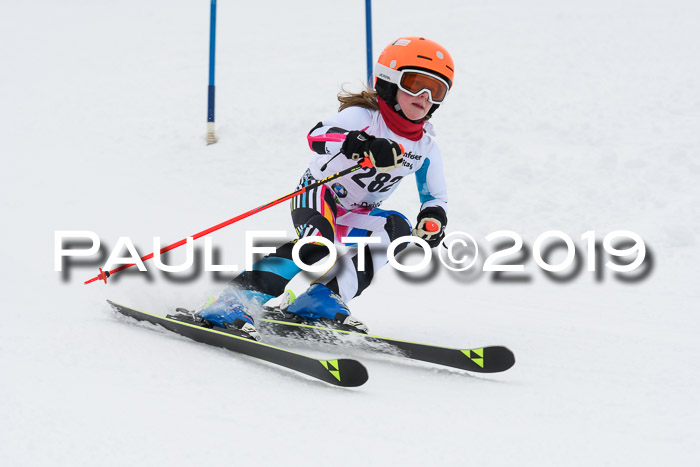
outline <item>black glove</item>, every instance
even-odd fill
[[[383,138],[378,138],[368,134],[363,131],[350,131],[347,135],[341,150],[347,158],[357,161],[365,157],[369,158],[376,169],[380,172],[387,172],[402,166],[404,150],[401,145],[389,139]]]
[[[447,222],[446,211],[441,207],[436,206],[426,208],[420,211],[417,220],[417,226],[413,231],[413,235],[426,241],[431,248],[438,246],[444,237],[444,232]]]

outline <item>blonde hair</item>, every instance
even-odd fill
[[[373,110],[379,110],[379,105],[377,99],[378,95],[376,91],[365,86],[364,89],[358,93],[353,93],[348,91],[343,87],[341,87],[341,91],[337,96],[338,100],[340,103],[338,111],[341,111],[349,107],[355,106]]]

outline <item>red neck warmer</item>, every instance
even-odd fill
[[[401,116],[397,111],[392,108],[381,98],[377,98],[381,115],[389,128],[395,133],[412,141],[419,141],[423,135],[423,131],[424,121],[420,121],[419,123],[415,123]]]

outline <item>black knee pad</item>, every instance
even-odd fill
[[[319,230],[322,236],[333,242],[335,238],[334,228],[328,219],[315,210],[310,208],[299,208],[292,210],[292,218],[296,229],[307,226],[311,226]]]
[[[386,223],[384,229],[388,234],[391,241],[393,241],[401,237],[411,235],[412,229],[410,222],[402,215],[397,213],[395,214],[391,214],[386,217]],[[398,253],[406,248],[408,244],[407,243],[403,243],[396,248],[395,253]]]

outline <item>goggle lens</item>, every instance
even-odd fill
[[[447,83],[431,75],[413,71],[404,71],[401,76],[399,87],[404,91],[414,96],[418,95],[424,91],[429,91],[430,95],[430,101],[434,103],[441,103],[446,96],[449,89]]]

